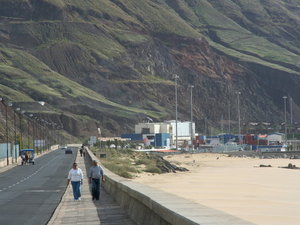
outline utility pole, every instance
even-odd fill
[[[191,140],[191,150],[194,150],[194,139],[193,124],[193,91],[194,85],[190,85],[189,88],[190,86],[190,111],[191,115],[190,124]]]
[[[176,150],[178,150],[178,94],[177,85],[179,76],[177,75],[175,75],[175,109],[176,113],[175,111],[176,123],[176,129],[175,127],[176,131]]]
[[[290,120],[291,125],[290,123],[291,127],[290,125],[291,128],[290,133],[292,133],[293,134],[293,138],[294,140],[294,131],[293,127],[294,129],[293,124],[293,100],[291,96],[290,98],[290,115],[291,119],[290,117],[291,122]]]
[[[287,109],[286,104],[287,96],[283,96],[284,102],[284,117],[285,131],[285,142],[287,142],[287,122],[286,111],[286,107]]]
[[[241,124],[240,111],[240,97],[241,93],[239,90],[237,93],[237,97],[238,111],[238,131],[239,135],[238,133],[239,137],[238,135],[239,145],[240,143],[241,128]]]
[[[230,107],[231,109],[230,100],[228,100],[228,131],[230,135],[231,131],[231,112]]]
[[[291,96],[290,98],[290,117],[291,125],[293,125],[293,100]]]

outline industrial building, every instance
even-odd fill
[[[135,134],[124,134],[120,137],[130,139],[133,141],[138,141],[142,142],[146,145],[149,145],[157,147],[164,147],[169,148],[175,146],[176,138],[176,123],[177,122],[174,120],[162,122],[154,123],[140,123],[135,126]],[[195,137],[195,123],[178,121],[177,124],[178,142],[180,146],[187,143],[191,143],[191,139]]]

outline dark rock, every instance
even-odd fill
[[[294,166],[292,163],[289,163],[287,167],[282,167],[280,168],[293,169],[300,169],[298,166],[297,168],[295,164]]]
[[[152,155],[149,157],[157,159],[156,160],[156,165],[162,172],[163,173],[172,173],[170,172],[176,173],[176,171],[180,171],[182,172],[189,171],[188,169],[181,167],[175,166],[177,165],[172,164],[168,161],[163,158],[162,156],[158,155]]]

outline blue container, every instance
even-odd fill
[[[158,133],[160,134],[155,134],[155,146],[158,147],[169,147],[170,135],[171,134],[165,133]]]
[[[130,139],[133,141],[143,141],[143,135],[141,134],[123,134],[122,133],[121,138],[125,138]]]

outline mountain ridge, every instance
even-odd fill
[[[77,131],[66,130],[70,133],[79,136],[96,133],[96,127],[103,127],[104,134],[119,134],[133,129],[133,124],[149,116],[157,120],[174,119],[174,74],[180,75],[179,117],[183,120],[189,119],[189,92],[186,87],[193,83],[195,96],[194,109],[195,119],[199,132],[203,132],[205,120],[210,120],[210,127],[219,127],[220,118],[228,117],[228,102],[231,102],[231,113],[236,110],[235,91],[243,91],[243,122],[254,120],[266,120],[278,123],[282,120],[283,111],[282,96],[287,95],[293,97],[295,111],[299,111],[300,97],[297,92],[300,82],[298,75],[300,74],[300,28],[300,16],[297,11],[300,1],[268,0],[257,1],[235,0],[228,1],[184,0],[165,0],[149,1],[127,0],[123,1],[93,0],[86,1],[74,0],[37,1],[33,0],[0,0],[0,83],[5,87],[0,93],[12,101],[25,102],[43,100],[50,104],[55,111],[62,112],[67,116],[79,118],[94,126],[85,126],[82,122]],[[55,118],[58,122],[68,127],[60,118]],[[236,118],[232,117],[233,125]]]

